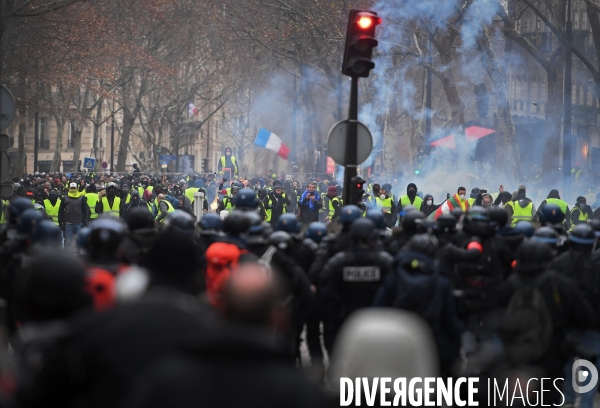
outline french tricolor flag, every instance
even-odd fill
[[[273,151],[277,153],[282,158],[287,160],[290,150],[286,145],[282,143],[281,139],[273,133],[261,127],[258,132],[254,143],[255,145],[263,147]]]

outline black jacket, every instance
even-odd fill
[[[168,406],[183,408],[210,407],[235,408],[243,406],[249,408],[278,407],[303,408],[310,407],[320,408],[324,406],[322,392],[318,386],[309,381],[300,370],[286,360],[273,344],[272,334],[247,328],[239,329],[216,341],[198,345],[161,358],[144,372],[135,383],[130,396],[123,406],[131,408],[162,408]]]
[[[58,214],[58,221],[60,225],[67,224],[77,224],[81,223],[85,225],[89,222],[90,212],[85,196],[73,197],[67,195],[62,198]],[[75,205],[79,208],[74,208]]]
[[[427,217],[432,213],[436,211],[440,206],[441,205],[434,205],[436,204],[428,205],[427,204],[427,200],[430,199],[434,200],[433,199],[432,195],[428,194],[424,196],[423,203],[422,203],[420,211],[424,213]]]
[[[600,297],[600,276],[598,272],[600,265],[600,259],[591,252],[591,246],[584,246],[575,244],[571,244],[571,248],[558,256],[553,260],[552,269],[561,274],[569,277],[578,287],[586,299],[591,305],[596,316],[595,325],[595,330],[600,330],[600,323],[598,319],[600,316],[600,303],[598,300]]]
[[[276,225],[280,216],[288,211],[287,208],[291,203],[289,198],[283,196],[277,197],[274,192],[272,192],[267,194],[267,196],[263,202],[264,204],[265,210],[271,210],[271,216],[270,223]]]
[[[319,273],[318,283],[318,289],[322,299],[328,304],[335,319],[333,330],[337,330],[346,317],[359,308],[370,307],[380,284],[387,275],[392,272],[393,259],[387,252],[376,251],[370,246],[363,244],[353,244],[347,250],[338,253],[327,262]]]

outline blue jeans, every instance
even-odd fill
[[[65,226],[64,237],[65,238],[64,243],[64,247],[65,249],[69,249],[73,244],[73,238],[75,237],[82,227],[81,223],[77,224],[66,224]]]
[[[600,331],[589,330],[581,332],[581,335],[579,339],[579,348],[585,350],[586,353],[600,355]],[[565,403],[575,403],[576,393],[572,385],[572,366],[575,360],[574,358],[565,366],[565,381],[563,387],[563,391],[565,398]],[[582,408],[592,408],[594,405],[594,397],[598,388],[598,382],[594,388],[594,389],[581,395],[581,400],[579,406]],[[600,372],[600,358],[597,358],[596,361],[591,361]],[[590,381],[588,380],[579,384],[582,386],[587,385]]]

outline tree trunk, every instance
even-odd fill
[[[71,170],[77,172],[80,168],[79,164],[81,148],[81,136],[84,124],[84,119],[76,119],[74,122],[74,128],[72,138],[73,138],[74,148],[72,165]]]
[[[451,111],[450,130],[454,132],[456,143],[458,149],[459,144],[466,143],[466,137],[464,131],[465,126],[464,111],[464,105],[461,98],[455,81],[453,75],[453,71],[451,67],[451,58],[450,51],[440,54],[441,65],[445,68],[443,68],[441,80],[445,94],[450,106]]]
[[[516,137],[516,133],[509,104],[509,96],[507,92],[507,84],[505,75],[500,66],[491,42],[487,27],[484,24],[480,41],[480,45],[483,51],[487,61],[486,69],[493,83],[496,94],[497,111],[496,116],[496,167],[500,167],[510,169],[511,175],[519,181],[522,177],[522,171],[519,151]]]
[[[92,153],[92,157],[95,158],[96,168],[93,170],[95,171],[100,168],[99,165],[99,151],[98,142],[100,134],[100,129],[103,124],[101,118],[102,120],[102,107],[103,103],[101,100],[98,104],[96,112],[96,117],[93,123],[94,128],[93,130]]]
[[[26,122],[26,118],[24,112],[21,112],[19,116],[18,146],[17,155],[17,162],[15,166],[15,170],[16,176],[20,177],[27,174],[27,170],[25,166],[25,142]]]
[[[56,141],[54,153],[50,171],[53,172],[58,172],[60,166],[61,160],[61,156],[63,145],[63,135],[64,131],[65,119],[61,117],[59,113],[55,113],[54,116],[57,128]]]
[[[539,142],[544,144],[542,167],[542,171],[544,175],[544,182],[548,185],[553,185],[559,181],[559,171],[561,138],[563,109],[563,100],[564,94],[563,85],[562,64],[554,64],[553,69],[547,70],[548,96],[545,115],[545,140]]]
[[[123,129],[118,150],[116,172],[125,172],[125,168],[127,156],[127,149],[132,129],[134,125],[136,117],[127,106],[124,106],[123,111]]]

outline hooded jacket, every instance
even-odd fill
[[[229,168],[232,169],[233,176],[238,174],[239,167],[239,164],[236,159],[235,159],[233,155],[233,150],[229,147],[224,148],[224,152],[223,156],[219,159],[218,164],[218,171],[221,171],[223,167]],[[228,156],[225,153],[228,149],[231,150],[232,154]],[[223,158],[225,158],[225,166],[223,166]],[[233,160],[236,160],[234,164]]]
[[[289,180],[284,180],[283,183],[283,188],[285,192],[286,196],[289,200],[290,201],[290,205],[288,205],[287,211],[290,213],[295,213],[297,205],[298,199],[298,197],[295,190],[292,188],[291,183]]]
[[[457,357],[460,346],[460,333],[463,327],[458,318],[454,303],[450,281],[440,273],[438,268],[433,259],[423,253],[412,250],[406,250],[397,255],[395,259],[396,272],[386,275],[373,301],[374,306],[386,307],[396,307],[417,314],[427,322],[432,330],[435,338],[442,367],[448,368]]]
[[[428,205],[427,206],[427,202],[430,198],[431,199],[433,204],[433,196],[427,193],[424,197],[420,210],[421,211],[427,216],[436,211],[440,206],[441,205],[434,205],[436,204]]]
[[[546,200],[543,200],[536,212],[536,219],[540,219],[540,210],[548,203],[547,200],[550,199],[556,199],[561,200],[558,190],[554,189],[552,189],[549,193]],[[567,204],[565,212],[565,218],[567,218],[570,213],[570,210]]]

